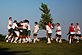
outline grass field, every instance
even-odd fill
[[[82,41],[79,42],[81,43],[76,44],[78,43],[68,44],[69,43],[65,41],[64,40],[62,44],[56,43],[54,40],[51,44],[47,44],[46,41],[41,41],[34,44],[35,43],[27,43],[29,44],[25,43],[26,44],[22,43],[23,44],[17,43],[19,44],[13,43],[7,43],[3,41],[4,42],[0,41],[0,55],[82,55]]]

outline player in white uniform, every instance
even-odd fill
[[[50,24],[46,24],[46,33],[48,40],[48,42],[46,43],[50,44],[51,43],[51,39],[52,31],[53,26]]]
[[[28,42],[32,42],[31,38],[30,34],[31,36],[31,30],[30,25],[28,20],[27,24],[28,22],[28,30],[27,30]]]
[[[61,28],[60,23],[57,23],[56,26],[56,41],[60,43],[62,43],[61,36],[62,32],[61,34]]]
[[[34,44],[36,41],[40,41],[39,40],[37,37],[37,35],[39,30],[39,26],[37,22],[35,22],[35,24],[33,32],[34,34],[33,33],[34,39]]]
[[[14,44],[15,42],[16,44],[19,37],[20,34],[18,30],[17,22],[18,21],[14,20],[12,28],[13,28],[14,32],[13,33],[13,37],[11,41],[12,43],[14,40]]]
[[[76,23],[75,29],[76,33],[77,44],[78,42],[79,44],[79,38],[81,37],[81,33],[79,23]]]
[[[5,38],[7,43],[8,41],[9,43],[9,40],[12,35],[13,30],[12,27],[12,17],[9,17],[8,26],[8,33]]]
[[[27,24],[28,20],[24,20],[22,24],[20,25],[23,25],[23,39],[22,43],[27,43],[28,39],[27,32],[28,26],[28,22]]]
[[[22,26],[23,21],[20,21],[18,24],[19,33],[20,33],[18,41],[18,43],[22,43],[23,33],[23,24]]]

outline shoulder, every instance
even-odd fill
[[[45,26],[48,27],[48,25]]]

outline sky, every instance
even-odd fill
[[[62,30],[62,38],[65,38],[66,40],[67,36],[66,34],[68,33],[68,29],[70,25],[70,23],[74,23],[74,24],[78,22],[79,23],[81,28],[81,33],[82,31],[82,23],[81,25],[82,21],[82,0],[0,0],[0,34],[6,35],[7,33],[8,17],[11,16],[12,16],[13,21],[14,20],[21,21],[25,19],[28,19],[30,22],[31,28],[33,31],[34,22],[37,21],[38,23],[41,18],[41,11],[39,9],[41,5],[41,3],[44,3],[48,5],[48,7],[50,10],[51,15],[53,19],[54,23],[59,22],[61,24]],[[53,30],[53,31],[53,35],[52,35],[54,38],[55,30]]]

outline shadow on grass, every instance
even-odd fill
[[[30,55],[30,51],[9,51],[9,49],[7,48],[0,48],[0,55]]]

